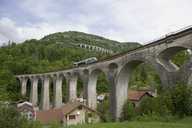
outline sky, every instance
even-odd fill
[[[57,32],[72,31],[79,31],[97,35],[105,37],[110,39],[119,41],[124,42],[139,42],[145,44],[170,32],[175,31],[188,26],[192,25],[192,0],[0,0],[0,45],[1,45],[9,40],[17,42],[22,42],[25,40],[34,38],[35,39],[39,39],[46,35]]]

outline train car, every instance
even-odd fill
[[[87,59],[76,62],[75,62],[72,64],[76,67],[82,65],[90,64],[96,62],[97,60],[97,58],[95,57],[90,57],[92,58],[87,58]]]

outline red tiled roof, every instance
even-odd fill
[[[78,102],[70,102],[66,104],[65,104],[63,108],[62,106],[62,111],[64,115],[68,114],[78,107],[82,105],[83,104],[81,104]]]
[[[97,111],[93,110],[82,104],[77,102],[70,102],[66,104],[62,107],[57,109],[52,109],[45,111],[38,111],[36,114],[36,116],[37,120],[38,120],[43,123],[46,124],[50,123],[48,122],[58,121],[62,121],[64,115],[66,115],[70,113],[77,108],[77,107],[82,106],[94,112],[95,112]]]
[[[37,111],[36,114],[36,119],[45,124],[47,124],[54,121],[61,121],[63,117],[62,110],[63,109],[49,109],[51,110],[43,111]]]
[[[61,121],[64,115],[68,114],[69,113],[79,106],[81,104],[77,103],[68,103],[66,104],[60,108],[54,109],[50,109],[46,111],[38,111],[36,114],[36,116],[37,120],[41,121],[41,122],[46,124],[50,122],[57,121]]]
[[[152,95],[147,92],[149,91],[139,91],[133,90],[129,90],[128,93],[128,99],[132,101],[138,101],[145,95],[151,96],[152,98]]]

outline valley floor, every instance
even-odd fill
[[[152,121],[134,121],[118,123],[106,123],[92,124],[86,125],[72,126],[68,128],[192,128],[192,117],[190,118],[186,118],[178,121],[168,122],[160,122],[156,121],[158,122]]]

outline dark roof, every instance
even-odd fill
[[[137,101],[141,100],[141,98],[145,95],[149,95],[147,96],[154,97],[149,93],[147,92],[149,91],[141,91],[133,90],[129,90],[128,93],[128,99],[132,101]]]
[[[17,109],[20,113],[21,112],[27,109],[27,110],[31,111],[35,111],[34,110],[33,106],[27,105],[29,104],[24,104],[24,105],[17,107]]]

